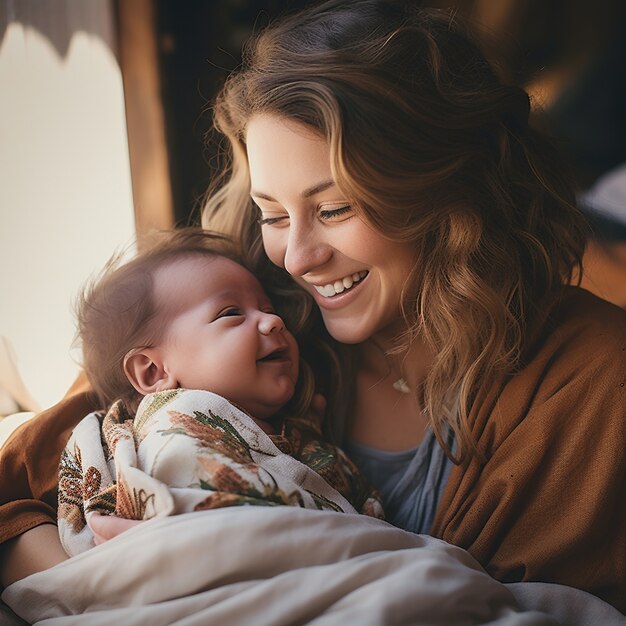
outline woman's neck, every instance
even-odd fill
[[[433,362],[434,354],[419,335],[413,338],[408,346],[402,348],[396,336],[380,333],[361,344],[360,348],[362,368],[380,376],[381,382],[385,381],[393,383],[402,378],[412,390],[419,390],[422,386]]]
[[[428,421],[422,410],[420,391],[432,362],[432,353],[418,337],[405,351],[393,352],[397,344],[392,338],[379,335],[359,345],[360,356],[357,379],[356,402],[349,437],[359,443],[378,449],[392,451],[404,450],[418,445],[425,433]]]

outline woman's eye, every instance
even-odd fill
[[[344,206],[333,209],[324,209],[320,210],[318,214],[321,220],[328,221],[341,221],[342,219],[346,219],[352,215],[353,213],[352,207],[349,205]]]
[[[257,221],[261,226],[274,225],[284,221],[288,219],[289,215],[281,215],[283,216],[270,217],[266,217],[260,216]]]

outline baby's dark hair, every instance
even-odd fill
[[[154,296],[154,275],[158,269],[171,262],[192,256],[225,257],[247,267],[235,245],[227,236],[192,227],[153,234],[139,242],[140,253],[127,263],[122,263],[122,254],[116,254],[109,260],[100,274],[84,288],[76,303],[77,337],[82,349],[82,365],[102,407],[107,408],[114,400],[122,399],[132,408],[140,397],[126,377],[123,367],[124,358],[130,350],[155,346],[162,338],[166,326],[161,323],[154,323],[158,309]]]

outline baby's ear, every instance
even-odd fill
[[[178,383],[169,373],[164,363],[161,352],[156,348],[148,348],[130,352],[124,359],[123,368],[129,381],[138,392],[142,395],[146,395],[154,392],[177,388]]]

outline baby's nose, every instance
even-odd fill
[[[281,318],[277,315],[273,313],[263,313],[260,317],[258,327],[260,333],[264,335],[268,335],[275,331],[279,332],[283,331],[285,327],[283,322]]]

